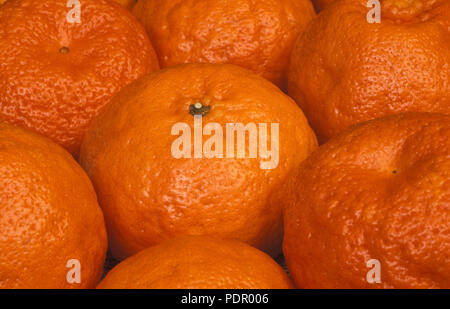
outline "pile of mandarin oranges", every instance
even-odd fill
[[[450,0],[0,0],[0,288],[202,289],[381,288],[450,288]]]

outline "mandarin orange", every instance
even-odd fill
[[[286,289],[293,288],[292,283],[282,268],[268,255],[246,244],[232,240],[226,240],[204,237],[187,236],[168,240],[160,244],[144,250],[120,263],[103,279],[97,288],[106,289]]]
[[[140,0],[132,11],[144,25],[155,47],[162,67],[183,63],[230,63],[244,67],[268,79],[284,89],[286,88],[287,72],[290,54],[295,40],[303,31],[309,21],[314,18],[315,12],[310,0],[178,0]]]
[[[332,4],[332,8],[324,10],[318,17],[309,24],[303,36],[299,38],[292,53],[289,81],[289,93],[296,101],[305,113],[320,141],[324,142],[350,125],[363,121],[401,112],[427,112],[450,113],[450,0],[381,0],[381,23],[370,23],[372,16],[365,0],[341,0]]]
[[[87,175],[68,152],[50,140],[29,131],[0,122],[0,288],[94,288],[102,275],[107,245],[107,238],[104,220],[92,185]],[[68,277],[79,281],[67,281]]]
[[[136,78],[158,69],[158,60],[144,29],[128,10],[104,0],[83,0],[80,10],[76,5],[67,8],[67,0],[42,1],[38,0],[16,0],[5,3],[0,9],[0,120],[31,129],[52,139],[69,150],[72,154],[77,155],[82,138],[91,121],[108,102],[115,93]]]
[[[317,141],[303,114],[294,101],[265,79],[234,65],[190,64],[176,66],[143,77],[121,91],[94,121],[83,141],[80,162],[92,179],[105,215],[113,256],[124,258],[168,238],[181,235],[207,235],[241,240],[273,254],[281,251],[282,223],[280,186],[288,174],[317,147]]]
[[[354,126],[333,138],[309,157],[293,175],[285,194],[286,207],[284,219],[285,225],[284,251],[290,273],[297,286],[303,288],[450,288],[450,115],[419,113],[407,113],[374,120]]]

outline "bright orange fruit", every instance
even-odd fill
[[[321,11],[327,6],[331,3],[335,1],[336,0],[312,0],[312,1],[317,12],[319,12]]]
[[[118,258],[124,258],[168,238],[180,235],[207,235],[241,240],[273,254],[281,252],[282,216],[280,188],[286,176],[317,147],[317,141],[302,112],[294,102],[270,82],[242,68],[233,65],[189,64],[176,66],[143,77],[121,91],[94,121],[83,141],[80,162],[92,179],[105,215],[113,255]],[[244,134],[226,133],[228,123],[229,129],[240,124],[249,128]],[[181,138],[181,127],[190,134],[183,146],[174,143]],[[194,118],[197,112],[204,112],[202,123],[194,130]],[[255,152],[250,158],[250,133]],[[183,156],[174,155],[174,149],[186,151]],[[238,146],[238,135],[242,136],[243,146]],[[265,147],[272,152],[267,154]]]
[[[73,154],[77,155],[82,138],[91,121],[116,92],[138,77],[158,69],[158,62],[152,46],[141,25],[127,10],[103,0],[83,0],[79,11],[80,23],[77,22],[77,7],[68,8],[66,0],[43,1],[39,0],[15,0],[6,2],[0,9],[0,120],[28,128],[47,136],[66,148]]]
[[[151,247],[129,258],[118,265],[103,279],[97,288],[106,289],[288,289],[293,287],[292,283],[282,268],[268,255],[246,244],[232,240],[224,240],[205,237],[188,237],[184,236],[166,241],[156,246]]]
[[[381,0],[381,23],[369,23],[374,15],[368,14],[372,9],[367,7],[367,0],[343,0],[332,3],[332,9],[327,9],[320,13],[317,18],[310,23],[305,33],[297,42],[292,54],[289,78],[289,93],[302,108],[321,142],[325,141],[350,125],[363,121],[401,112],[414,111],[450,113],[450,0]]]
[[[94,288],[102,274],[107,246],[107,238],[103,215],[97,202],[97,198],[89,178],[68,152],[48,139],[34,133],[0,122],[0,278],[0,288]],[[77,279],[76,273],[70,273],[72,269],[76,271],[79,266],[81,283],[68,283],[67,276]],[[71,264],[74,259],[80,264]]]
[[[286,195],[284,251],[290,273],[297,286],[303,288],[450,288],[450,115],[419,113],[407,113],[370,121],[354,126],[331,140],[310,156],[294,174]],[[379,275],[380,283],[370,283]]]
[[[155,47],[162,67],[170,66],[181,63],[230,63],[249,69],[273,82],[282,88],[286,88],[287,72],[290,54],[295,40],[303,31],[309,21],[315,17],[314,8],[309,0],[171,0],[160,1],[155,0],[140,0],[132,11],[144,25]]]
[[[132,9],[135,4],[136,4],[137,0],[111,0],[113,1],[120,4],[126,8],[130,10]]]

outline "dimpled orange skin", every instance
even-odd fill
[[[119,264],[104,278],[97,288],[104,289],[289,289],[294,287],[282,268],[268,255],[246,244],[232,240],[223,240],[207,237],[198,237],[186,236],[169,240],[165,242],[142,251]]]
[[[89,178],[68,152],[48,139],[5,123],[0,123],[0,282],[0,289],[22,288],[94,288],[102,273],[107,247],[107,237],[103,216],[97,201],[96,195]],[[66,275],[73,267],[67,267],[67,262],[72,259],[77,259],[81,265],[81,284],[69,284],[66,279]]]
[[[69,150],[72,154],[77,155],[82,138],[91,121],[116,92],[138,77],[158,69],[157,58],[145,31],[131,13],[118,5],[101,0],[83,0],[81,8],[81,23],[68,23],[66,17],[73,8],[66,8],[67,0],[44,1],[38,0],[16,0],[5,3],[0,9],[0,108],[0,120],[31,129],[52,139]]]
[[[294,174],[296,179],[286,195],[284,252],[289,270],[296,285],[301,288],[450,288],[450,115],[415,113],[407,113],[375,120],[355,126],[332,139],[309,157]],[[376,258],[381,264],[381,284],[369,284],[366,279],[367,274],[373,267],[367,267],[366,262]]]
[[[136,3],[136,0],[111,0],[113,1],[120,4],[130,10],[131,10]]]
[[[180,65],[154,73],[140,79],[119,93],[94,122],[83,141],[80,162],[94,183],[105,218],[110,238],[111,251],[116,258],[125,258],[145,248],[159,243],[165,239],[181,235],[205,235],[241,240],[273,254],[281,253],[282,223],[279,187],[289,171],[300,164],[317,146],[317,141],[302,112],[291,99],[268,81],[242,68],[233,65],[190,64]],[[198,102],[210,107],[210,112],[202,118],[203,126],[214,122],[221,125],[223,132],[223,149],[226,150],[226,123],[256,124],[268,123],[267,137],[270,149],[271,123],[279,123],[279,163],[275,169],[261,169],[260,163],[269,160],[257,158],[248,159],[248,139],[246,143],[246,158],[216,158],[187,158],[175,159],[171,150],[173,142],[181,135],[171,135],[173,126],[177,123],[186,123],[191,129],[193,139],[194,133],[194,117],[189,112],[190,105]],[[204,144],[211,136],[206,136],[202,137]]]
[[[401,112],[427,112],[450,113],[450,1],[394,0],[381,0],[381,24],[368,23],[366,17],[370,9],[366,7],[366,0],[344,0],[334,2],[311,23],[293,50],[289,78],[289,95],[295,99],[305,113],[321,143],[351,125],[363,121]]]
[[[321,11],[327,6],[331,3],[335,1],[336,0],[312,0],[312,1],[317,12],[319,12]]]
[[[181,63],[230,63],[244,67],[268,79],[284,89],[287,88],[287,72],[290,54],[295,40],[303,31],[307,23],[315,17],[314,8],[309,0],[168,0],[164,1],[152,0],[142,0],[134,7],[133,12],[144,25],[157,52],[162,67],[170,66]]]

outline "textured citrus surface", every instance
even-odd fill
[[[118,3],[130,10],[131,10],[136,3],[138,1],[134,0],[111,0]]]
[[[194,289],[198,288],[203,289],[287,289],[293,287],[288,277],[282,268],[268,255],[246,244],[232,240],[223,240],[206,237],[191,237],[172,239],[153,247],[144,250],[119,264],[103,279],[97,288],[112,289]]]
[[[107,245],[106,230],[102,214],[92,185],[86,174],[69,153],[48,139],[5,123],[0,123],[0,282],[0,288],[94,288],[102,274]],[[65,267],[70,259],[77,259],[81,264],[81,284],[69,284],[66,280],[67,273],[71,268]]]
[[[290,55],[295,39],[304,29],[306,25],[315,15],[313,7],[309,0],[168,0],[164,1],[152,0],[142,0],[134,7],[133,12],[144,25],[157,52],[162,67],[183,63],[230,63],[247,68],[286,89],[286,74]]]
[[[313,3],[315,7],[317,12],[321,11],[322,10],[328,5],[332,2],[336,1],[334,0],[312,0]]]
[[[136,252],[170,237],[187,234],[198,234],[238,239],[274,253],[281,250],[281,238],[282,226],[279,187],[291,169],[297,166],[316,147],[317,141],[302,112],[293,101],[268,81],[242,68],[232,65],[191,64],[181,65],[148,75],[131,84],[118,94],[93,123],[82,144],[80,162],[92,179],[105,215],[113,256],[121,258],[128,257]],[[203,126],[209,123],[218,123],[223,129],[223,149],[226,149],[226,123],[268,123],[267,137],[269,144],[272,139],[271,123],[279,123],[279,165],[273,169],[261,169],[260,163],[268,160],[259,158],[248,158],[248,134],[246,145],[246,158],[187,158],[175,159],[171,151],[172,144],[179,137],[171,134],[173,125],[180,122],[191,128],[192,140],[194,117],[190,113],[190,105],[199,102],[210,107],[210,112],[202,118]],[[203,143],[211,136],[204,136]]]
[[[369,10],[366,6],[366,0],[342,0],[332,4],[330,9],[325,10],[310,24],[293,51],[289,79],[289,93],[303,109],[320,141],[324,141],[352,124],[390,114],[408,111],[450,113],[450,1],[446,0],[418,1],[382,0],[381,24],[368,23],[366,17]]]
[[[116,92],[133,80],[158,68],[157,59],[145,31],[131,13],[117,5],[101,0],[83,0],[81,8],[81,23],[69,23],[66,18],[72,8],[66,8],[67,0],[44,1],[38,0],[16,0],[5,3],[0,9],[0,119],[31,129],[49,137],[63,146],[76,155],[83,135],[91,121]]]
[[[304,162],[296,175],[286,199],[288,203],[285,215],[285,228],[284,251],[289,270],[297,286],[304,288],[450,288],[450,115],[412,113],[391,116],[359,125],[330,140]],[[370,259],[378,259],[381,264],[381,284],[368,284],[365,278],[369,269],[366,264]]]

